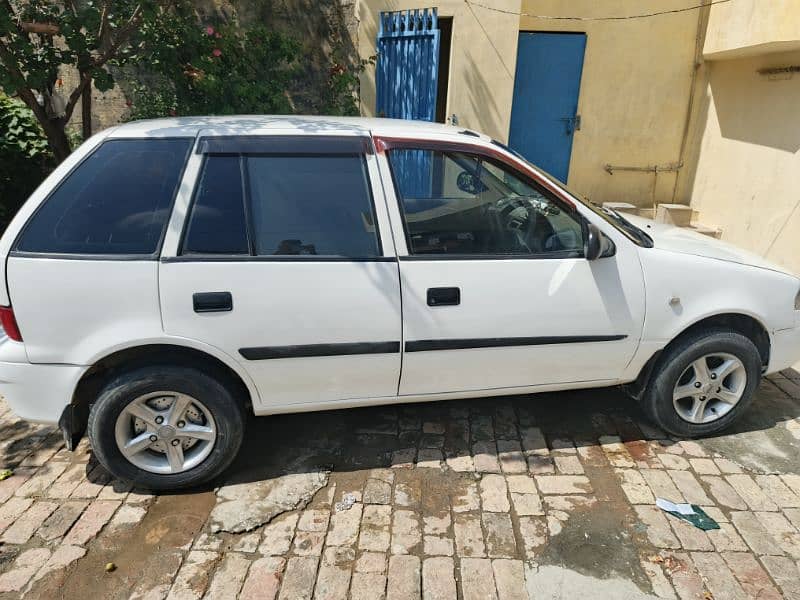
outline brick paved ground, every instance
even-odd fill
[[[505,599],[568,597],[755,598],[800,598],[800,376],[791,371],[763,382],[753,409],[733,433],[701,441],[673,440],[643,421],[635,405],[614,390],[378,408],[258,419],[251,422],[242,456],[223,480],[224,490],[207,489],[184,494],[155,496],[113,480],[95,463],[85,442],[76,454],[62,450],[58,431],[19,422],[0,404],[0,468],[13,468],[14,476],[0,483],[0,597],[53,598],[238,598]],[[286,474],[330,472],[326,483],[304,507],[278,515],[270,523],[242,533],[213,532],[211,513],[221,496],[251,498],[254,487]],[[700,504],[722,527],[706,534],[654,508],[656,496]],[[350,495],[357,500],[348,508],[335,505]],[[108,561],[118,568],[107,574]]]

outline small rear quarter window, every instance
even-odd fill
[[[17,252],[101,255],[152,255],[156,253],[170,214],[185,162],[193,140],[186,139],[119,139],[106,141],[73,170],[36,211],[23,230],[16,245]]]

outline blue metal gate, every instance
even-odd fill
[[[436,8],[380,12],[380,26],[377,38],[378,60],[376,78],[376,116],[383,117],[432,121],[435,117],[438,76],[440,33],[438,26]],[[430,195],[432,172],[431,160],[427,153],[419,151],[402,151],[397,154],[393,162],[396,178],[405,195],[419,198]]]
[[[440,32],[438,28],[436,8],[380,12],[380,25],[377,41],[378,58],[376,83],[377,89],[376,116],[433,121],[435,116],[439,55]]]

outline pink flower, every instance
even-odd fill
[[[214,27],[210,26],[207,26],[205,30],[207,34],[207,35],[211,36],[215,34],[215,30]]]
[[[220,33],[218,32],[217,31],[214,35],[215,38],[220,39],[222,37]]]
[[[214,48],[212,52],[212,55],[215,57],[219,57],[223,54],[222,53],[221,49],[218,48]]]

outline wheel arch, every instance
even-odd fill
[[[85,432],[88,419],[89,409],[106,383],[124,371],[152,365],[166,364],[199,368],[217,377],[230,386],[245,403],[245,408],[251,410],[254,403],[258,403],[258,392],[249,377],[236,364],[232,365],[230,360],[225,360],[208,349],[167,341],[145,342],[116,349],[96,359],[77,382],[71,398],[70,404],[66,406],[59,421],[68,448],[73,450]]]
[[[673,345],[686,336],[701,330],[715,327],[728,329],[740,333],[752,341],[758,350],[764,368],[769,364],[771,345],[770,334],[761,321],[752,315],[740,312],[723,312],[705,316],[684,327],[662,348],[653,353],[641,369],[635,381],[625,386],[627,392],[638,400],[646,389],[657,366],[662,357]]]

